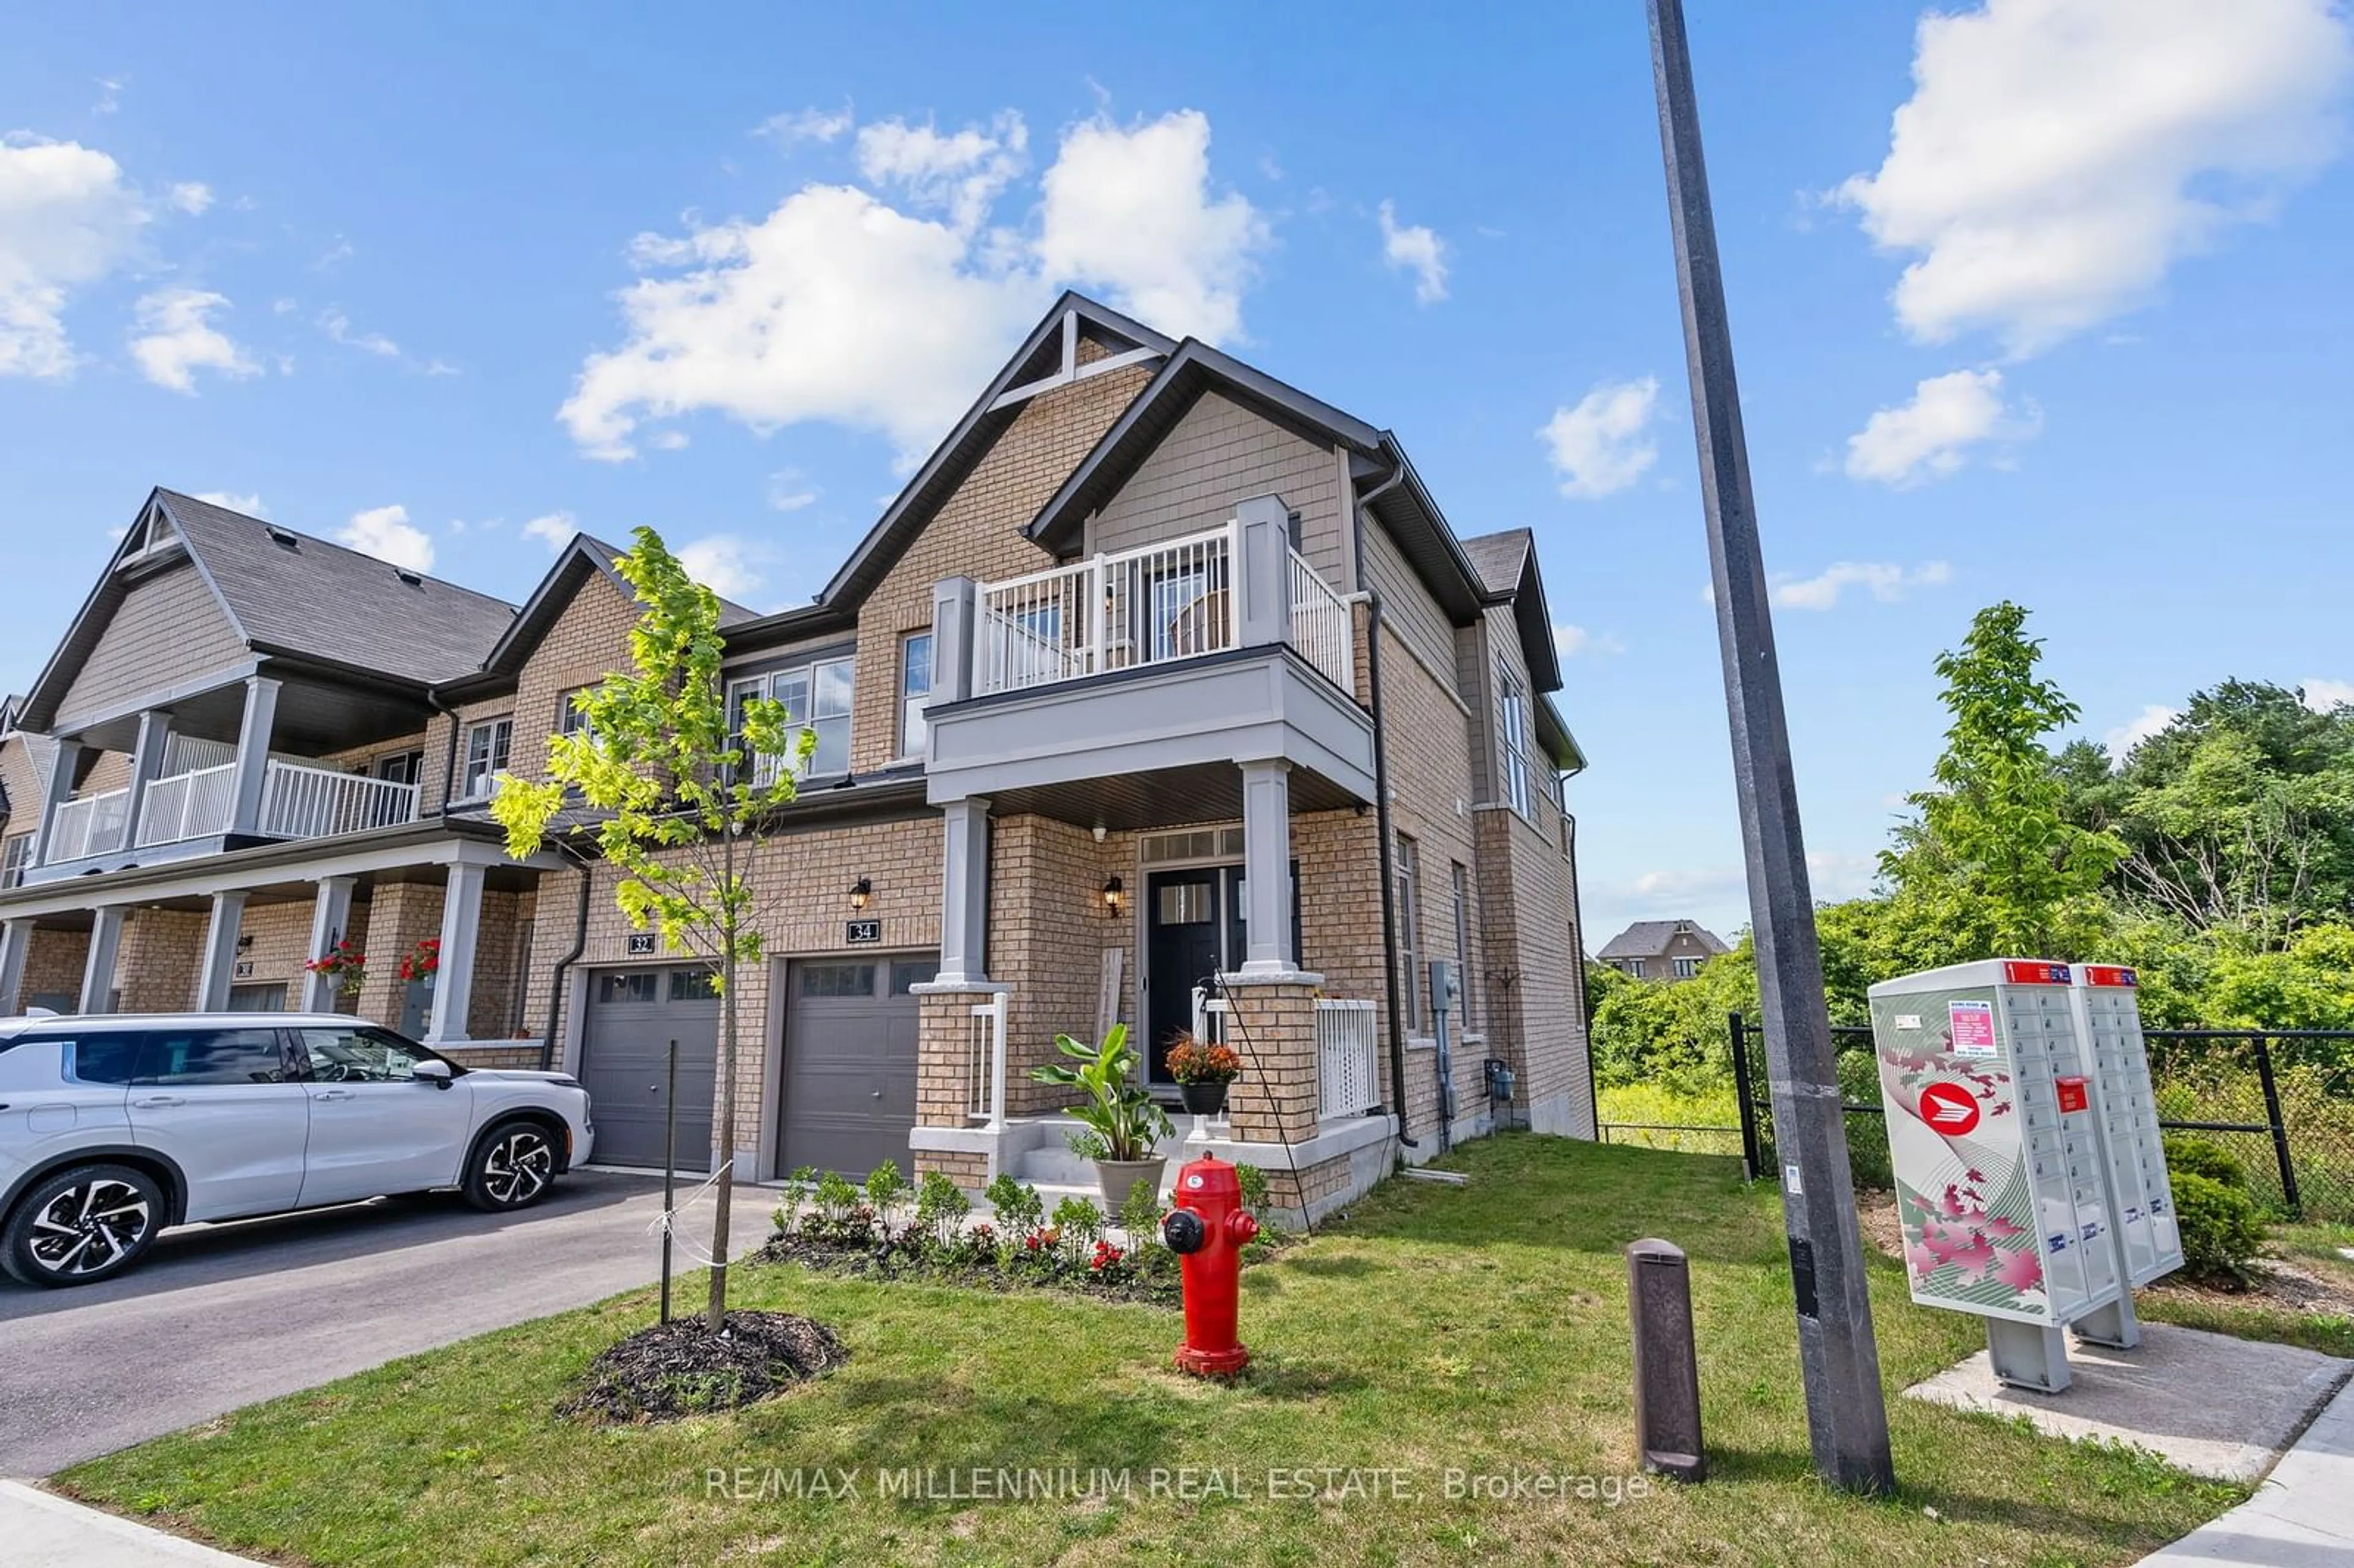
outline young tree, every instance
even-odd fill
[[[1907,798],[1918,815],[1897,831],[1895,846],[1882,855],[1882,869],[1905,911],[1988,952],[2072,958],[2105,917],[2095,895],[2126,851],[2115,837],[2069,821],[2067,785],[2041,737],[2078,718],[2078,710],[2052,683],[2037,675],[2042,643],[2023,634],[2027,610],[2005,600],[1978,612],[1959,651],[1942,653],[1934,667],[1946,683],[1941,700],[1952,716],[1946,748],[1932,770],[1936,788]]]
[[[615,567],[636,594],[642,615],[630,635],[629,665],[576,700],[586,725],[573,734],[550,737],[546,776],[539,780],[504,778],[491,807],[516,859],[537,853],[552,831],[585,836],[619,875],[615,902],[635,927],[656,929],[666,950],[698,959],[710,971],[722,1005],[716,1131],[722,1157],[714,1222],[708,1327],[717,1333],[725,1322],[739,1030],[738,975],[763,959],[762,910],[747,875],[771,812],[794,799],[796,779],[815,748],[813,732],[790,730],[780,703],[755,698],[732,712],[721,673],[720,603],[712,590],[694,581],[653,529],[641,526]],[[588,807],[587,819],[557,826],[572,797]]]

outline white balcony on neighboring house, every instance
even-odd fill
[[[236,825],[240,768],[235,760],[164,775],[148,781],[133,811],[133,789],[124,788],[69,798],[56,806],[39,864],[27,870],[28,882],[102,868],[111,863],[215,852],[249,841],[323,838],[394,827],[419,820],[419,787],[273,756],[264,762],[256,813],[249,827],[240,832]]]
[[[263,837],[284,839],[324,837],[402,825],[417,820],[419,799],[418,786],[272,758],[268,762],[257,832]]]
[[[1230,520],[1197,533],[992,583],[950,578],[935,588],[935,690],[927,715],[928,792],[935,802],[985,796],[1013,810],[1028,792],[1045,791],[1035,809],[1069,816],[1053,793],[1108,779],[1158,779],[1175,796],[1198,795],[1204,780],[1238,805],[1230,768],[1236,762],[1277,758],[1293,765],[1303,810],[1367,801],[1373,798],[1372,720],[1355,698],[1354,608],[1290,544],[1287,508],[1270,495],[1242,503]]]

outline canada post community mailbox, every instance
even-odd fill
[[[2080,1042],[2071,967],[2040,960],[1994,959],[1928,971],[1873,985],[1869,993],[1881,1087],[1903,1233],[1908,1279],[1914,1302],[1984,1316],[1995,1372],[2005,1382],[2054,1393],[2068,1386],[2062,1327],[2088,1319],[2089,1337],[2130,1344],[2128,1295],[2121,1286],[2099,1122],[2109,1086],[2095,1081],[2096,1063]]]
[[[2073,968],[2072,999],[2080,1044],[2089,1050],[2100,1115],[2096,1129],[2103,1142],[2113,1206],[2110,1223],[2116,1227],[2130,1283],[2138,1287],[2182,1266],[2183,1257],[2137,1006],[2137,976],[2130,968],[2086,963]]]

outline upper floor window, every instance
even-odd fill
[[[1639,959],[1625,960],[1624,969],[1631,978],[1641,979],[1646,978],[1646,960]]]
[[[900,724],[898,756],[904,759],[923,756],[927,746],[928,729],[924,710],[932,688],[933,636],[929,630],[908,633],[901,639]]]
[[[588,721],[583,700],[587,694],[587,687],[563,694],[559,703],[556,733],[560,736],[570,736],[585,731],[588,726]]]
[[[1532,810],[1532,768],[1528,747],[1529,720],[1526,690],[1511,670],[1499,663],[1499,678],[1503,794],[1515,810],[1527,816]]]
[[[817,741],[807,773],[813,778],[848,772],[854,663],[848,657],[798,665],[733,682],[729,689],[731,709],[739,715],[748,699],[769,697],[783,706],[785,724],[796,729],[805,726],[814,733]],[[764,784],[773,777],[774,758],[757,758],[755,779]]]
[[[509,767],[514,720],[508,715],[472,724],[467,729],[465,757],[459,794],[461,800],[486,800],[495,786],[495,779]]]
[[[413,786],[419,782],[422,776],[424,755],[422,750],[413,749],[376,758],[372,768],[373,776],[381,780]]]
[[[20,885],[28,861],[32,834],[24,833],[12,836],[0,844],[0,887],[13,887]]]
[[[1689,980],[1696,977],[1704,960],[1697,957],[1676,957],[1671,959],[1673,979]]]

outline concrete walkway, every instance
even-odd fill
[[[2249,1501],[2143,1561],[2146,1564],[2179,1568],[2200,1563],[2214,1568],[2343,1568],[2354,1560],[2354,1385],[2338,1393],[2282,1458]]]
[[[71,1501],[17,1481],[0,1480],[0,1539],[7,1542],[6,1562],[14,1568],[228,1568],[253,1562],[231,1555]]]

